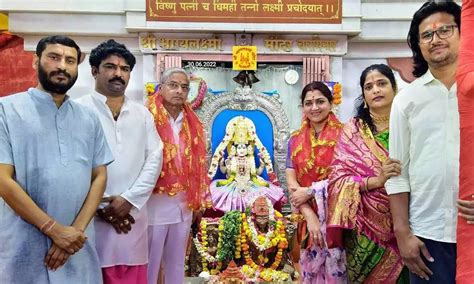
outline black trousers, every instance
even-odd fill
[[[431,279],[428,281],[421,278],[415,274],[410,272],[410,283],[413,284],[423,283],[440,284],[454,284],[456,275],[456,243],[450,243],[440,242],[418,237],[422,241],[424,242],[429,252],[434,259],[434,262],[429,262],[422,256],[423,259],[428,268],[433,272],[433,275],[429,277]]]

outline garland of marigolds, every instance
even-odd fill
[[[233,260],[235,251],[235,258],[237,259],[241,258],[240,234],[241,230],[242,218],[240,211],[230,211],[223,216],[219,221],[218,231],[219,233],[216,257],[211,255],[208,253],[207,230],[207,223],[205,219],[202,219],[200,225],[201,229],[200,233],[201,237],[201,243],[197,237],[193,238],[195,246],[201,257],[202,267],[203,271],[209,272],[209,264],[216,268],[210,270],[210,274],[214,275],[218,274],[222,267],[222,262]]]
[[[208,251],[207,230],[207,222],[204,218],[200,224],[200,241],[198,237],[193,238],[194,244],[201,257],[202,265],[202,271],[210,272],[211,275],[216,275],[220,272],[223,262],[241,258],[243,254],[246,264],[242,266],[241,271],[248,279],[253,279],[260,278],[267,282],[276,281],[284,281],[289,279],[289,275],[284,272],[275,270],[279,267],[283,257],[283,250],[288,247],[285,231],[282,220],[282,215],[277,211],[271,212],[272,221],[269,222],[269,229],[267,233],[259,232],[254,224],[255,220],[246,214],[235,211],[230,211],[220,219],[218,228],[219,236],[216,256],[210,255]],[[265,266],[269,260],[266,255],[266,251],[274,247],[278,248],[274,261],[267,269]],[[250,242],[258,249],[258,264],[254,262],[250,254]],[[213,268],[209,271],[209,267]]]
[[[201,257],[202,267],[202,271],[209,272],[208,265],[210,264],[214,266],[217,261],[217,264],[214,269],[211,270],[211,274],[213,275],[217,274],[220,270],[222,266],[222,262],[217,260],[215,256],[210,255],[208,250],[207,231],[207,222],[205,219],[201,219],[200,227],[201,243],[197,237],[192,238],[197,250]],[[216,255],[217,257],[217,252]]]
[[[282,216],[278,211],[274,211],[277,218],[275,229],[268,229],[273,232],[271,234],[258,232],[258,231],[254,226],[254,221],[250,217],[246,218],[246,214],[242,213],[242,222],[241,239],[243,254],[245,259],[246,265],[243,264],[242,271],[249,279],[260,278],[266,281],[281,281],[286,280],[290,277],[287,273],[276,270],[280,264],[283,257],[283,250],[288,247],[288,241],[287,241],[283,224],[281,220]],[[274,261],[268,269],[263,266],[270,260],[264,255],[265,251],[274,247],[278,247],[278,248]],[[258,260],[259,264],[255,263],[251,257],[249,251],[250,247],[247,243],[252,242],[259,250]]]

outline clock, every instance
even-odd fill
[[[297,71],[292,69],[290,70],[289,70],[285,73],[285,77],[284,78],[286,83],[290,85],[293,85],[297,83],[299,79],[299,75]]]

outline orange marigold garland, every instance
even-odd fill
[[[278,211],[274,211],[275,217],[277,217],[273,230],[270,227],[271,234],[266,234],[254,231],[253,220],[244,213],[242,213],[242,224],[240,240],[242,247],[243,254],[246,264],[242,266],[241,270],[249,279],[260,278],[266,281],[280,281],[289,279],[289,274],[276,270],[279,266],[283,257],[283,252],[288,246],[288,241],[287,241],[283,224],[281,220],[282,216]],[[265,267],[269,260],[266,254],[267,249],[278,247],[273,264],[270,267],[266,268]],[[254,262],[250,254],[250,248],[249,243],[253,243],[254,246],[258,248],[267,248],[264,250],[258,249],[258,264]]]
[[[341,104],[342,102],[342,85],[339,83],[335,83],[333,87],[333,104],[336,105],[336,106]]]

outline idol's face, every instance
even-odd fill
[[[246,156],[248,153],[248,149],[246,145],[244,144],[238,144],[236,148],[236,150],[237,156],[242,157]]]
[[[267,216],[256,216],[255,220],[257,225],[261,228],[263,228],[267,225],[269,221],[269,217]]]

